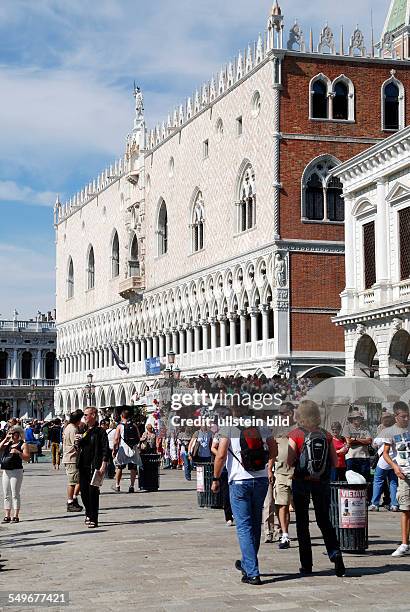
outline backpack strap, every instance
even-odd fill
[[[232,451],[230,447],[228,447],[228,452],[239,462],[242,467],[244,467],[242,462],[239,459],[236,454]]]

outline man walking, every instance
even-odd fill
[[[83,416],[82,410],[77,410],[70,415],[69,423],[64,430],[63,435],[63,462],[68,480],[67,487],[67,512],[80,512],[83,508],[78,502],[78,496],[80,488],[80,476],[77,464],[79,449],[76,443],[76,436],[78,433],[78,426]]]
[[[393,557],[401,557],[410,554],[409,538],[410,530],[410,429],[409,408],[407,404],[401,401],[394,404],[393,409],[396,423],[391,427],[383,431],[381,435],[383,436],[386,442],[384,448],[383,457],[387,464],[391,467],[398,478],[398,490],[397,499],[399,504],[399,508],[402,513],[401,520],[402,542],[395,552],[391,553]]]
[[[85,521],[89,528],[98,528],[99,498],[100,488],[90,484],[96,469],[102,478],[104,476],[109,456],[109,448],[107,434],[97,423],[97,409],[94,407],[89,407],[85,409],[84,417],[87,427],[87,431],[83,434],[76,434],[76,440],[80,451],[79,468],[81,496],[85,507],[86,518]]]
[[[219,491],[222,471],[225,465],[228,471],[228,477],[231,505],[235,521],[242,559],[235,562],[235,567],[242,572],[242,582],[252,585],[261,585],[258,558],[261,533],[262,511],[268,488],[268,472],[267,465],[269,460],[275,461],[277,453],[277,446],[270,430],[266,428],[248,427],[229,427],[220,432],[220,440],[214,466],[214,477],[211,490],[215,493]],[[236,406],[233,410],[235,418],[243,416],[243,409]]]
[[[58,417],[53,423],[49,431],[49,439],[51,446],[52,464],[54,469],[60,469],[60,445],[62,441],[62,434],[61,421]]]
[[[114,438],[113,456],[115,457],[118,453],[120,446],[125,444],[128,448],[134,450],[135,456],[138,452],[137,446],[140,441],[140,436],[138,428],[136,424],[131,421],[129,411],[124,409],[121,414],[121,423],[117,426]],[[135,491],[135,482],[138,468],[138,464],[133,461],[133,457],[131,455],[128,462],[128,467],[130,471],[130,484],[128,492],[133,494]],[[123,470],[127,465],[127,463],[118,462],[115,462],[116,468],[116,482],[113,488],[116,492],[120,493],[120,486]]]
[[[349,449],[346,455],[346,460],[347,470],[352,470],[360,474],[370,483],[371,469],[369,447],[372,443],[372,438],[370,432],[365,426],[365,421],[364,417],[360,411],[354,409],[348,416],[349,425],[345,429],[344,435],[346,438]]]

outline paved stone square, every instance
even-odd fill
[[[410,558],[394,559],[390,555],[399,541],[399,515],[382,512],[370,516],[370,551],[364,555],[346,555],[348,577],[338,580],[333,574],[315,525],[311,523],[314,540],[315,576],[301,579],[297,572],[299,566],[296,540],[289,551],[279,551],[276,544],[262,544],[260,557],[263,585],[258,588],[242,584],[233,564],[239,555],[234,528],[226,527],[222,511],[197,508],[195,481],[186,482],[181,471],[164,471],[161,477],[161,490],[156,493],[115,494],[110,488],[112,481],[105,481],[101,498],[100,528],[94,531],[84,528],[83,515],[65,513],[65,475],[63,470],[53,472],[49,463],[40,463],[25,467],[22,519],[19,525],[0,525],[0,545],[4,568],[0,575],[2,591],[70,591],[70,610],[122,611],[133,610],[167,612],[199,612],[227,610],[268,612],[286,610],[325,610],[342,609],[351,611],[372,610],[410,610],[409,568]],[[293,538],[296,530],[292,524],[290,531]],[[3,608],[27,610],[39,608]],[[123,488],[128,491],[128,480]]]

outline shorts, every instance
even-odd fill
[[[408,475],[405,480],[399,479],[398,484],[398,489],[397,498],[399,505],[400,511],[410,511],[410,478]]]
[[[273,493],[274,497],[275,504],[279,506],[287,506],[291,505],[292,499],[292,476],[285,475],[279,474],[275,474],[275,480]]]
[[[133,470],[137,471],[138,470],[138,466],[136,464],[132,463],[125,464],[123,465],[119,465],[115,463],[114,462],[115,467],[122,470],[128,467],[129,470]]]
[[[80,480],[79,475],[79,470],[76,465],[77,464],[70,463],[65,465],[66,474],[68,478],[68,485],[70,486],[74,486],[78,484],[79,484]]]

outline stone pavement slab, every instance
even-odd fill
[[[298,610],[313,611],[347,609],[351,612],[366,610],[410,610],[409,567],[410,557],[395,559],[390,556],[400,538],[399,515],[381,512],[370,516],[370,548],[368,554],[346,555],[347,577],[339,580],[334,576],[315,524],[311,524],[314,547],[315,573],[310,577],[300,578],[297,543],[294,539],[290,550],[279,551],[276,544],[261,544],[260,557],[263,585],[259,587],[244,586],[232,564],[239,556],[235,530],[225,525],[222,511],[197,508],[195,481],[186,482],[181,471],[165,471],[161,476],[161,491],[154,493],[117,494],[110,489],[111,480],[104,483],[101,499],[100,529],[92,531],[83,525],[83,515],[65,513],[65,475],[63,471],[53,471],[48,463],[27,465],[24,478],[22,518],[18,525],[0,525],[0,545],[4,570],[0,573],[1,591],[70,591],[70,606],[52,609],[95,612],[139,610],[150,612],[193,612]],[[46,609],[21,606],[3,609],[24,611]],[[295,527],[291,525],[291,537],[295,535]],[[126,480],[122,489],[129,490]]]

